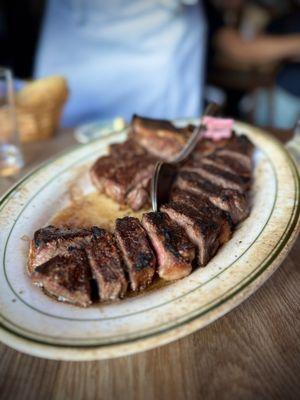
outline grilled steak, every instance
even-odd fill
[[[251,169],[245,168],[246,167],[242,164],[236,159],[229,156],[223,156],[217,153],[213,153],[213,154],[201,158],[201,163],[214,166],[236,175],[240,176],[241,178],[245,178],[249,180],[250,181],[252,173]]]
[[[190,206],[188,204],[171,202],[161,207],[162,211],[168,214],[169,217],[183,228],[191,242],[197,247],[197,258],[199,266],[204,266],[216,252],[220,244],[219,238],[221,229],[219,224],[213,221],[210,217]]]
[[[217,155],[228,156],[232,158],[242,164],[245,169],[252,170],[252,155],[254,147],[250,140],[244,135],[239,135],[241,136],[234,135],[228,142],[224,147],[219,148],[216,152]]]
[[[106,301],[124,297],[129,283],[133,291],[142,290],[150,285],[157,270],[159,276],[166,280],[174,280],[182,278],[190,274],[193,265],[205,266],[220,246],[231,238],[234,226],[249,215],[249,207],[247,194],[251,181],[253,144],[243,135],[238,137],[234,132],[232,137],[215,142],[207,139],[201,140],[188,160],[181,165],[172,189],[169,203],[163,205],[160,212],[144,213],[141,223],[136,217],[117,218],[114,235],[98,227],[81,229],[48,227],[36,231],[30,246],[28,265],[28,271],[34,283],[42,287],[44,291],[59,300],[86,307],[96,300]],[[132,121],[130,137],[123,143],[112,144],[109,148],[110,154],[99,158],[92,167],[90,172],[93,183],[100,191],[119,203],[130,206],[134,210],[138,210],[150,202],[150,183],[156,163],[159,159],[170,160],[183,148],[195,127],[191,125],[184,128],[177,128],[171,122],[164,120],[156,120],[135,116]]]
[[[228,189],[223,189],[201,178],[199,174],[192,172],[187,172],[183,171],[179,173],[174,186],[186,191],[187,191],[207,197],[215,206],[229,213],[230,216],[235,224],[246,218],[249,214],[250,209],[246,198],[244,195],[234,190]]]
[[[226,212],[218,208],[211,203],[208,198],[201,195],[194,194],[191,192],[183,191],[179,189],[174,189],[171,195],[171,200],[176,203],[182,203],[188,206],[193,208],[201,214],[199,215],[203,214],[216,223],[220,225],[220,234],[219,238],[220,244],[224,244],[231,238],[233,229],[233,223],[230,215]]]
[[[116,220],[115,234],[118,245],[122,253],[123,259],[126,265],[132,290],[141,290],[148,286],[151,282],[155,273],[156,259],[147,237],[146,232],[137,218],[129,217],[126,217]]]
[[[223,147],[227,144],[230,139],[222,139],[217,141],[213,141],[210,139],[202,138],[198,143],[196,147],[193,152],[193,156],[195,159],[201,157],[209,155],[213,153],[218,149]]]
[[[127,283],[122,265],[122,261],[113,235],[103,229],[98,228],[97,238],[92,241],[90,245],[86,247],[86,251],[91,268],[93,277],[97,283],[99,292],[99,296],[102,301],[115,299],[124,297],[127,289]]]
[[[164,120],[159,120],[141,117],[136,115],[133,115],[131,126],[132,131],[131,136],[139,145],[145,148],[148,152],[156,157],[168,160],[173,157],[182,149],[190,135],[194,127],[190,125],[184,128],[176,128],[170,121]]]
[[[39,286],[42,286],[46,292],[55,297],[61,301],[66,301],[70,303],[84,307],[88,306],[92,303],[91,294],[91,273],[85,252],[80,250],[74,250],[66,255],[58,255],[41,265],[37,266],[31,275],[33,282]]]
[[[128,139],[124,142],[120,143],[114,143],[109,146],[109,153],[114,157],[120,159],[118,160],[123,160],[127,158],[132,158],[133,155],[143,155],[147,153],[145,149],[138,144],[137,142],[132,139]]]
[[[159,212],[151,212],[149,213],[143,214],[142,223],[150,238],[153,247],[156,253],[158,264],[158,273],[160,277],[166,280],[173,280],[182,278],[190,273],[192,269],[192,262],[195,256],[195,252],[194,245],[190,242],[182,228],[171,220],[166,214]]]
[[[141,208],[144,204],[143,202],[149,198],[146,194],[154,169],[156,160],[152,157],[148,155],[132,155],[132,157],[128,157],[118,161],[114,156],[107,156],[99,158],[92,167],[91,172],[92,181],[99,191],[104,193],[109,197],[121,204],[129,204],[135,210]],[[135,193],[140,196],[138,200],[134,198]],[[144,189],[143,191],[139,191],[131,193],[136,189]]]
[[[30,245],[28,264],[28,272],[32,273],[37,266],[45,263],[45,262],[58,255],[67,255],[70,249],[78,248],[82,248],[89,243],[96,234],[97,236],[97,228],[95,227],[88,229],[64,228],[59,228],[52,226],[48,226],[35,232],[34,237]]]
[[[244,178],[211,164],[200,161],[189,161],[180,169],[183,171],[187,171],[194,172],[200,175],[204,179],[206,179],[216,185],[226,189],[231,189],[236,190],[241,193],[243,193],[249,188],[250,182],[249,178]]]

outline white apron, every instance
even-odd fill
[[[63,118],[63,125],[72,125],[97,119],[104,119],[122,115],[128,121],[134,113],[152,117],[163,118],[195,117],[200,115],[203,86],[204,56],[206,29],[201,6],[196,0],[183,1],[175,0],[49,0],[37,54],[35,73],[36,77],[57,74],[66,76],[71,91],[69,100]]]

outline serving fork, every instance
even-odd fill
[[[153,211],[158,211],[161,205],[167,202],[169,198],[172,185],[176,177],[180,165],[192,152],[195,148],[198,142],[203,138],[206,128],[202,121],[204,116],[212,116],[216,114],[220,107],[215,103],[210,103],[206,108],[199,125],[194,130],[191,136],[184,147],[173,159],[168,162],[161,161],[157,162],[151,182],[151,202]]]

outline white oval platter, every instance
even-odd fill
[[[68,360],[85,360],[110,358],[142,351],[162,345],[196,331],[220,317],[238,305],[262,285],[281,263],[299,232],[299,178],[297,169],[286,150],[275,140],[262,131],[237,122],[236,131],[245,133],[256,144],[254,182],[252,193],[252,209],[250,217],[237,227],[232,239],[219,250],[217,254],[205,268],[195,270],[190,276],[166,286],[111,304],[104,304],[85,309],[58,302],[48,297],[38,288],[32,285],[25,268],[28,249],[28,240],[39,227],[46,225],[50,218],[65,206],[68,199],[66,193],[69,183],[74,181],[79,171],[86,171],[93,160],[107,151],[107,145],[115,141],[124,141],[126,132],[111,135],[67,152],[29,174],[5,195],[0,203],[0,339],[9,346],[29,354],[46,358]],[[93,189],[86,183],[86,192]]]

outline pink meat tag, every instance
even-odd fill
[[[206,125],[207,130],[204,134],[204,137],[212,140],[215,141],[231,137],[234,121],[233,119],[218,118],[207,116],[206,115],[203,119],[203,124]]]

